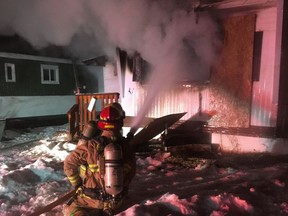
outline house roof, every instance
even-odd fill
[[[41,56],[45,57],[62,58],[67,59],[71,59],[72,57],[66,52],[64,47],[63,47],[52,45],[48,47],[40,49],[35,49],[31,44],[21,37],[17,35],[6,36],[4,35],[0,35],[0,52],[11,53],[15,53],[27,55]]]
[[[108,60],[106,56],[100,56],[96,57],[84,60],[81,62],[84,63],[86,65],[102,66],[105,66]]]
[[[207,9],[215,9],[219,10],[230,9],[259,9],[268,7],[272,7],[277,5],[277,1],[275,0],[248,0],[250,1],[244,0],[200,0],[199,3],[200,1],[199,7]]]
[[[7,52],[0,52],[0,57],[12,59],[17,59],[34,60],[46,62],[64,63],[72,64],[74,62],[70,59],[64,58],[59,58],[44,56],[32,55],[15,53]]]

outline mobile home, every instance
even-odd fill
[[[67,111],[73,104],[75,100],[74,95],[76,89],[75,78],[73,70],[73,62],[69,59],[65,59],[37,56],[23,54],[0,52],[0,114],[1,130],[0,134],[2,134],[7,119],[16,119],[21,118],[54,116],[54,117],[66,115]]]
[[[155,100],[150,105],[146,117],[158,117],[173,113],[188,112],[181,120],[186,121],[190,120],[203,122],[202,130],[211,134],[211,143],[219,144],[223,151],[242,152],[287,152],[288,120],[287,115],[288,77],[287,73],[288,67],[286,59],[288,55],[287,36],[288,27],[287,23],[288,17],[288,1],[264,0],[250,1],[236,0],[234,1],[216,1],[206,5],[202,4],[193,12],[198,13],[197,25],[201,25],[201,15],[202,11],[210,12],[219,19],[223,34],[222,48],[218,55],[217,61],[211,65],[210,74],[204,82],[179,82],[159,94],[155,95]],[[141,77],[144,71],[145,61],[137,55],[132,56],[120,50],[118,54],[118,81],[120,85],[119,89],[121,102],[128,115],[137,116],[145,104],[150,86],[142,82]],[[162,85],[167,79],[163,70],[163,74],[158,81],[158,85]],[[140,73],[140,80],[135,79]]]

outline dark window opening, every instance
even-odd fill
[[[50,80],[52,81],[56,81],[55,75],[55,71],[54,70],[50,70]]]
[[[5,63],[5,76],[6,82],[16,82],[15,66],[14,64],[10,63]]]
[[[263,35],[263,31],[258,31],[260,32],[255,32],[254,39],[253,56],[253,63],[252,80],[255,81],[259,81],[260,79],[260,71],[261,59],[262,49]]]
[[[44,69],[43,72],[43,80],[46,81],[50,81],[49,74],[49,70],[48,69]]]
[[[12,71],[11,67],[7,67],[7,78],[8,80],[12,80],[13,78]]]
[[[132,67],[133,77],[133,81],[138,82],[139,82],[142,84],[146,84],[148,79],[149,71],[149,63],[142,58],[140,54],[136,53],[132,58]]]

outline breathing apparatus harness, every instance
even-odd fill
[[[83,133],[83,138],[79,140],[78,146],[82,143],[86,143],[88,148],[87,163],[86,168],[83,164],[80,168],[80,175],[85,185],[87,168],[88,168],[96,180],[99,184],[100,187],[94,188],[86,188],[83,186],[79,188],[78,194],[99,200],[117,202],[121,200],[125,192],[123,184],[124,182],[124,175],[122,147],[116,142],[120,141],[116,137],[94,136],[97,132],[96,127],[100,130],[120,130],[123,125],[123,120],[125,117],[119,108],[111,105],[104,108],[97,117],[97,121],[90,121],[86,126]],[[81,167],[85,173],[81,176]]]
[[[121,146],[117,142],[118,140],[114,139],[110,139],[103,136],[99,136],[94,139],[94,146],[97,150],[97,155],[92,155],[93,158],[97,159],[96,164],[81,165],[80,170],[80,174],[85,186],[86,179],[84,174],[81,176],[81,171],[86,174],[88,168],[92,173],[97,172],[101,175],[101,182],[101,187],[93,188],[87,188],[82,185],[78,188],[76,195],[80,195],[80,196],[103,201],[104,202],[109,202],[115,204],[119,203],[127,193],[127,190],[123,186],[123,181],[124,177],[123,170],[123,161],[122,150]],[[73,199],[71,199],[68,203],[72,203]],[[95,146],[96,142],[98,146]]]

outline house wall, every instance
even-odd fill
[[[80,65],[77,65],[77,73],[78,83],[80,90],[81,93],[92,93],[103,92],[104,90],[105,81],[103,75],[104,77],[104,68],[106,67],[98,66],[89,65],[89,66],[81,64],[82,65],[78,64]]]
[[[277,57],[281,56],[281,51],[279,41],[277,41],[282,33],[279,23],[282,12],[281,5],[281,1],[277,1],[278,7],[264,8],[260,10],[256,13],[256,22],[255,31],[263,31],[262,50],[260,68],[260,76],[259,81],[252,81],[251,102],[249,120],[250,126],[269,127],[276,127],[279,84],[279,64]],[[184,120],[191,118],[198,120],[209,121],[209,117],[217,118],[217,115],[214,116],[213,101],[211,98],[211,90],[209,84],[198,85],[198,87],[188,86],[172,90],[163,97],[163,95],[156,98],[155,102],[147,115],[149,117],[158,117],[172,113],[183,112],[189,112],[181,119]],[[270,137],[271,138],[263,137],[235,135],[213,132],[211,143],[220,144],[222,151],[243,152],[263,152],[284,153],[288,153],[288,144],[286,139]],[[127,115],[137,116],[143,105],[144,105],[147,92],[144,88],[137,83],[132,81],[132,74],[126,67],[124,89],[121,99],[121,103]],[[209,115],[198,115],[200,111]],[[220,117],[219,121],[226,120]],[[238,119],[241,120],[241,114]]]
[[[253,96],[252,100],[251,121],[251,125],[260,126],[269,126],[274,127],[276,126],[277,108],[277,100],[275,97],[273,100],[273,94],[278,91],[278,88],[275,88],[274,84],[280,81],[278,80],[273,80],[277,78],[275,77],[276,70],[275,66],[276,38],[276,34],[277,8],[272,8],[260,11],[257,15],[256,24],[256,31],[263,31],[263,37],[262,52],[260,70],[260,77],[259,81],[253,81]]]
[[[101,66],[89,65],[90,66],[83,65],[79,68],[77,73],[79,78],[79,82],[80,92],[83,93],[101,93],[116,92],[120,92],[119,84],[118,79],[114,65],[108,62],[107,62],[105,66]],[[101,109],[101,104],[99,100],[97,103],[96,101],[96,109],[99,110]],[[82,87],[85,86],[85,89]]]
[[[120,92],[120,84],[117,75],[115,66],[110,63],[110,64],[108,63],[103,69],[104,88],[104,92]]]
[[[158,117],[169,114],[180,112],[188,112],[181,120],[195,119],[208,120],[209,125],[219,127],[249,127],[250,119],[251,97],[252,69],[253,38],[254,34],[255,18],[254,14],[250,15],[240,16],[224,19],[225,28],[227,28],[224,43],[225,48],[216,64],[213,67],[213,71],[211,77],[210,82],[201,83],[179,84],[176,87],[172,86],[164,92],[155,92],[155,99],[153,103],[149,104],[146,115],[149,117]],[[141,86],[132,82],[132,75],[127,70],[126,75],[124,97],[128,104],[134,104],[132,108],[128,106],[132,114],[137,115],[143,111],[143,107],[147,106],[147,93],[151,86]],[[157,84],[162,85],[165,80],[165,74],[160,77]],[[238,26],[237,30],[232,26]],[[197,71],[200,75],[203,71]]]
[[[73,71],[73,67],[71,63],[65,62],[54,62],[50,59],[44,60],[44,58],[38,60],[26,59],[22,58],[18,60],[17,56],[13,57],[0,57],[0,96],[25,96],[32,95],[30,96],[51,95],[72,95],[76,89],[74,76]],[[59,68],[59,84],[41,84],[41,64],[57,65]],[[5,82],[5,70],[4,63],[13,63],[15,66],[16,82]]]
[[[282,25],[283,1],[277,1],[277,8],[271,8],[262,10],[257,14],[256,27],[256,31],[263,31],[263,38],[261,62],[260,75],[259,81],[253,82],[253,91],[251,118],[251,125],[260,126],[276,127],[279,84],[279,56],[281,56],[281,45]],[[222,151],[241,152],[269,152],[277,154],[288,154],[288,140],[283,138],[275,138],[239,136],[228,134],[212,133],[212,142],[220,144]]]
[[[75,102],[74,92],[76,88],[74,75],[73,72],[73,66],[71,60],[36,56],[7,53],[0,53],[0,120],[3,120],[11,118],[34,117],[54,115],[65,115]],[[59,84],[41,84],[41,64],[58,65],[59,69]],[[6,63],[13,63],[15,66],[16,82],[5,82],[5,71],[4,64]]]

